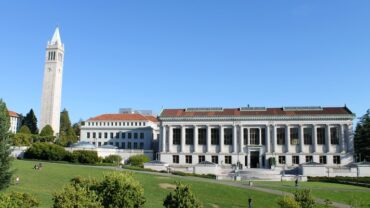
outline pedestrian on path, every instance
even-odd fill
[[[252,199],[253,198],[249,197],[248,202],[248,208],[252,208]]]

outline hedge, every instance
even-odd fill
[[[326,182],[333,183],[348,184],[353,185],[366,187],[370,188],[370,177],[346,177],[339,176],[335,177],[308,177],[308,181],[313,182]]]
[[[145,155],[133,155],[135,156],[131,156],[128,160],[128,164],[133,165],[131,166],[136,166],[143,167],[143,164],[150,161],[149,157],[148,157]]]
[[[53,144],[49,143],[42,142],[38,143],[34,143],[31,147],[27,149],[24,155],[25,158],[30,159],[38,159],[43,160],[58,161],[65,160],[65,159],[68,154],[68,152],[62,147],[58,145]]]

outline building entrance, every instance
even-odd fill
[[[250,152],[250,168],[259,168],[260,166],[259,161],[260,157],[259,159],[260,156],[259,151],[254,151]]]

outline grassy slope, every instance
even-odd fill
[[[299,188],[307,188],[311,189],[314,197],[318,197],[324,199],[328,199],[332,201],[341,202],[349,205],[351,200],[356,200],[364,204],[364,207],[370,207],[370,188],[341,184],[328,183],[316,182],[299,182]],[[293,193],[296,190],[294,182],[255,182],[256,186],[259,186],[279,190],[285,191]]]
[[[17,169],[15,175],[20,176],[20,184],[11,186],[7,191],[13,190],[31,193],[35,195],[41,202],[41,207],[51,207],[52,201],[52,193],[61,189],[64,184],[68,183],[70,179],[76,176],[91,177],[102,177],[107,170],[82,166],[65,164],[61,164],[43,163],[44,167],[40,172],[32,169],[36,162],[28,161],[14,161],[13,167]],[[196,195],[200,198],[203,203],[204,207],[246,207],[248,197],[251,196],[254,202],[254,207],[276,207],[277,196],[265,193],[252,191],[239,188],[202,182],[194,181],[185,178],[180,180],[191,185]],[[146,206],[151,208],[162,207],[162,202],[164,198],[170,190],[160,188],[158,184],[165,183],[174,183],[175,179],[170,177],[161,177],[136,173],[135,177],[140,181],[144,188],[147,201]]]

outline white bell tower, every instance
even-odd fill
[[[62,81],[63,68],[64,54],[64,46],[61,41],[59,30],[58,26],[55,31],[51,41],[48,42],[46,50],[43,85],[41,105],[40,127],[40,131],[44,126],[49,125],[51,126],[53,130],[55,135],[59,134],[61,103]]]

